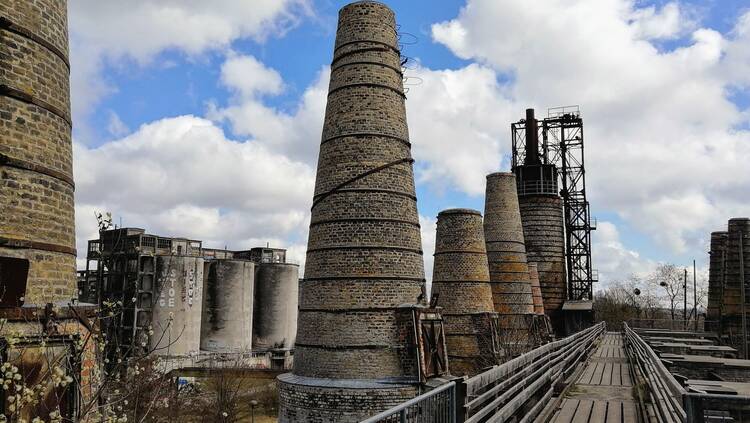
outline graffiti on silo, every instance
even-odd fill
[[[152,324],[154,332],[151,342],[151,347],[157,349],[160,354],[175,355],[186,354],[192,351],[198,351],[200,344],[200,331],[203,275],[203,259],[194,257],[166,256],[158,256],[157,261],[157,296],[158,300],[153,310]]]

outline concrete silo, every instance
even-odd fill
[[[156,279],[155,300],[152,307],[150,322],[153,332],[150,338],[150,347],[156,350],[156,354],[163,355],[183,355],[200,350],[202,307],[202,294],[204,263],[203,258],[197,257],[168,255],[170,256],[156,256]]]
[[[443,315],[451,374],[459,376],[472,376],[480,372],[483,368],[496,364],[495,358],[496,334],[493,320],[497,318],[494,308],[484,237],[481,213],[475,210],[463,209],[451,209],[440,212],[437,219],[437,227],[432,288],[433,295],[438,295],[440,305],[443,309]]]
[[[485,203],[484,232],[495,311],[499,314],[499,322],[502,342],[510,355],[515,355],[525,350],[532,344],[534,307],[522,224],[519,210],[515,176],[513,173],[500,172],[487,175]]]
[[[207,261],[204,266],[204,272],[203,309],[202,313],[200,346],[202,350],[216,352],[231,352],[250,351],[252,345],[253,309],[255,278],[255,263],[245,260],[222,259],[213,261]]]
[[[417,361],[406,356],[415,350],[409,338],[411,331],[403,331],[400,319],[404,309],[410,312],[421,293],[424,283],[424,270],[410,147],[406,118],[400,54],[394,13],[384,4],[372,1],[358,1],[340,9],[312,209],[304,278],[300,286],[300,303],[293,372],[279,376],[280,422],[356,422],[417,395],[420,380]]]
[[[253,315],[252,341],[254,350],[283,349],[293,348],[297,330],[299,283],[299,266],[291,263],[261,263],[258,268],[255,281],[255,297]]]
[[[728,234],[726,231],[711,232],[710,247],[708,293],[707,315],[705,324],[708,331],[719,331],[722,312],[722,301],[724,285],[727,240]]]
[[[40,0],[36,1],[0,1],[0,17],[4,23],[0,27],[0,54],[2,65],[0,73],[0,265],[7,269],[19,269],[22,274],[14,285],[15,290],[4,295],[3,304],[17,306],[24,302],[39,304],[69,300],[76,297],[76,257],[74,219],[74,185],[73,181],[68,47],[67,2],[60,0]]]

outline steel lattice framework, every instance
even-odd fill
[[[539,156],[542,163],[555,165],[559,169],[560,191],[564,206],[566,246],[566,264],[568,291],[568,300],[592,300],[593,284],[598,278],[592,266],[591,251],[591,232],[596,229],[591,219],[589,203],[586,196],[585,179],[583,123],[578,105],[548,109],[548,117],[540,121],[538,128],[541,142],[539,146]],[[512,136],[512,169],[524,165],[526,150],[525,119],[511,124]]]

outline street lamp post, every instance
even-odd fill
[[[641,293],[640,289],[639,288],[635,288],[633,292],[634,293],[633,300],[633,308],[636,314],[636,319],[640,320],[640,314],[639,310],[637,306],[636,297],[640,295]],[[633,327],[636,327],[634,323]]]
[[[693,259],[693,318],[695,318],[695,331],[698,332],[698,288],[696,287],[695,264],[695,259]],[[705,318],[704,321],[705,324]]]
[[[683,291],[684,306],[683,310],[683,314],[684,330],[688,330],[687,317],[687,268],[684,269]]]
[[[250,401],[251,411],[251,423],[254,423],[255,421],[254,416],[254,412],[255,408],[258,404],[258,401],[254,400],[252,400]]]

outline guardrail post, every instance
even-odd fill
[[[455,382],[455,386],[452,401],[452,422],[459,423],[464,423],[466,419],[466,408],[465,410],[467,386],[465,382],[467,377],[456,377],[453,381]]]
[[[450,423],[456,423],[457,418],[456,413],[457,413],[458,405],[456,401],[457,399],[457,394],[458,390],[457,383],[449,392],[449,419]]]
[[[704,410],[703,410],[701,398],[692,396],[689,394],[684,394],[683,397],[683,405],[686,415],[686,423],[704,423]]]
[[[407,422],[407,418],[406,420],[407,412],[406,414],[407,409],[402,409],[400,413],[400,420],[399,418],[400,423],[405,423]]]

